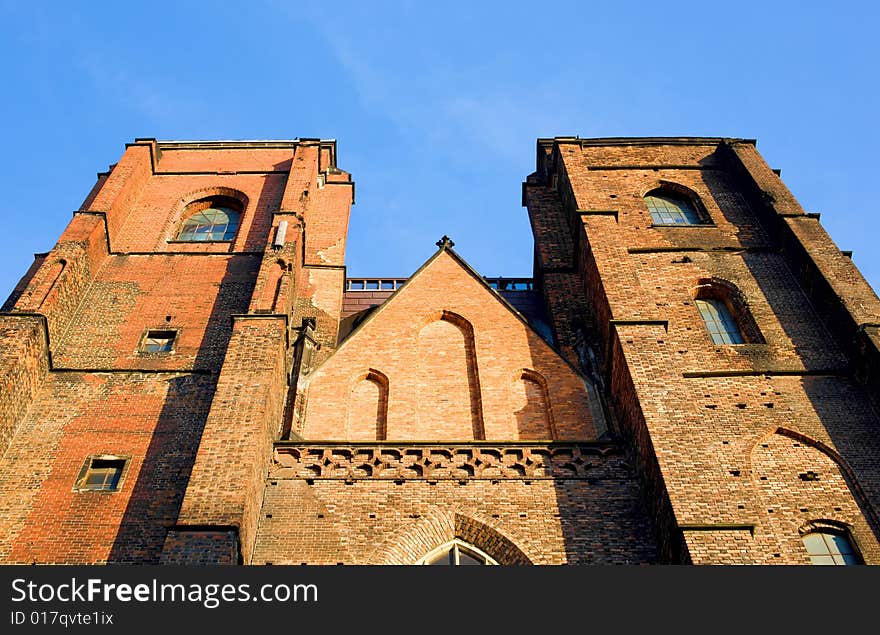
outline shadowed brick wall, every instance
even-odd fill
[[[381,444],[290,443],[277,444],[263,503],[253,564],[411,564],[455,537],[477,546],[502,564],[648,564],[656,561],[656,550],[636,479],[619,448],[608,444],[487,443],[478,445],[457,443]]]
[[[537,239],[569,244],[555,234],[570,232],[582,293],[592,304],[591,316],[551,311],[558,333],[574,330],[568,320],[575,319],[593,329],[621,433],[634,444],[666,561],[804,563],[808,558],[799,537],[813,519],[826,519],[847,530],[867,562],[880,562],[877,539],[878,423],[864,380],[853,372],[862,362],[854,344],[859,326],[876,320],[877,297],[825,233],[800,229],[817,227],[747,141],[712,139],[584,140],[562,138],[539,142],[538,169],[523,186],[533,225],[544,229]],[[761,337],[747,344],[722,346],[712,344],[694,304],[698,285],[713,277],[737,288]],[[654,225],[643,196],[662,185],[690,193],[712,221],[704,226],[668,227]],[[552,282],[544,285],[550,306],[568,304],[570,290]],[[558,266],[538,247],[537,275],[553,280]],[[772,457],[754,450],[766,438],[776,439]],[[809,451],[784,450],[785,443],[809,446]],[[837,290],[840,299],[820,290],[824,285]]]
[[[215,381],[211,376],[177,373],[51,372],[0,463],[0,498],[3,502],[0,559],[11,563],[39,563],[158,562],[167,527],[176,521],[184,486],[192,466]],[[118,492],[74,492],[74,486],[87,457],[98,453],[131,457]]]

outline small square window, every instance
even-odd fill
[[[157,353],[172,352],[177,332],[172,330],[148,330],[144,336],[140,348],[141,352],[150,353]]]
[[[126,465],[127,459],[114,456],[101,455],[88,457],[80,473],[74,489],[82,491],[118,491],[120,487]]]

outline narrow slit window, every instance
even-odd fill
[[[714,299],[696,299],[695,304],[714,344],[743,344],[744,340],[736,321],[724,302]]]

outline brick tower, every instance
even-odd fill
[[[354,183],[336,167],[335,142],[310,139],[291,141],[160,143],[146,139],[129,144],[119,162],[102,175],[51,252],[40,256],[4,306],[0,376],[4,381],[1,438],[0,496],[3,526],[0,559],[9,562],[159,562],[184,552],[203,561],[238,561],[238,536],[253,535],[273,440],[284,417],[293,347],[306,315],[315,342],[335,345],[344,277],[344,247]],[[189,531],[194,524],[211,531]]]
[[[0,313],[0,561],[19,563],[413,564],[418,563],[743,563],[880,562],[876,512],[880,481],[876,407],[880,302],[853,265],[820,228],[817,215],[805,213],[747,140],[705,139],[555,139],[538,141],[537,169],[522,187],[535,236],[535,279],[486,279],[473,270],[444,235],[419,271],[400,279],[346,279],[344,254],[354,183],[337,165],[334,141],[174,142],[136,140],[95,186],[51,252],[39,255]]]
[[[840,251],[821,227],[818,214],[805,212],[749,140],[709,138],[608,139],[555,138],[538,140],[537,169],[522,186],[536,241],[536,283],[543,288],[561,351],[593,371],[614,415],[612,430],[632,448],[656,530],[660,562],[792,564],[843,562],[880,563],[877,511],[880,500],[880,437],[877,413],[880,378],[880,301],[846,254]]]

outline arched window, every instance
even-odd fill
[[[827,530],[808,533],[802,536],[802,540],[806,548],[812,565],[858,565],[863,563],[847,536],[842,532],[832,532]]]
[[[234,239],[239,226],[241,211],[241,203],[230,197],[216,196],[197,200],[187,206],[184,213],[185,218],[176,239],[183,241],[230,241]]]
[[[498,565],[496,561],[487,554],[477,548],[458,539],[456,539],[432,551],[417,563],[423,565]]]
[[[698,225],[707,224],[707,220],[690,198],[682,194],[664,188],[651,191],[644,198],[652,218],[652,222],[656,225]]]
[[[694,303],[714,345],[732,345],[745,343],[759,344],[765,341],[748,307],[745,297],[733,283],[720,278],[708,278],[699,280],[694,292]]]
[[[717,299],[708,298],[695,300],[696,306],[714,344],[741,344],[745,341],[733,316],[725,303]]]

